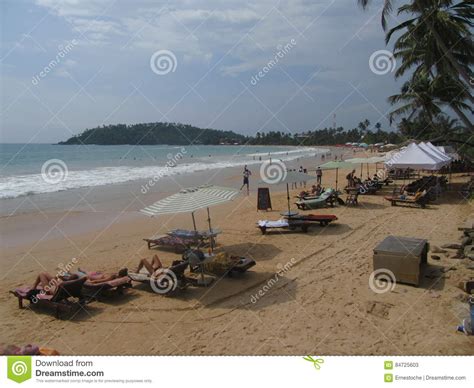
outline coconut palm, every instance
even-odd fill
[[[387,26],[386,20],[388,15],[389,15],[393,8],[393,5],[394,1],[392,0],[384,0],[384,5],[382,9],[381,20],[382,25],[384,29],[385,30]],[[368,8],[368,7],[371,2],[371,0],[358,0],[358,4],[364,9]]]
[[[459,74],[468,86],[471,81],[469,65],[473,63],[473,45],[469,28],[473,27],[472,20],[474,13],[471,0],[465,1],[459,1],[455,5],[453,0],[414,0],[398,8],[398,13],[406,13],[415,15],[415,17],[404,22],[390,31],[387,36],[387,42],[395,31],[399,31],[416,24],[418,28],[428,31],[434,43],[429,48],[442,54],[435,56],[438,68],[453,69]],[[393,10],[394,0],[385,0],[382,12],[382,25],[385,31],[387,27],[386,19],[388,14]],[[368,7],[370,0],[357,0],[364,9]]]
[[[417,115],[423,113],[430,121],[442,111],[438,101],[434,97],[438,91],[434,90],[434,85],[426,74],[415,76],[403,85],[399,94],[393,95],[388,98],[389,102],[393,105],[397,104],[401,105],[390,113],[390,122],[392,123],[394,117],[402,115],[408,115],[407,120],[410,120]]]

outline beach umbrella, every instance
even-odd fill
[[[271,185],[280,184],[286,184],[287,192],[288,211],[288,215],[291,215],[290,203],[289,184],[290,183],[305,182],[309,180],[313,180],[317,177],[305,173],[293,171],[286,171],[278,168],[277,174],[269,176],[263,179],[259,181],[259,184],[264,185],[273,184]],[[266,170],[261,170],[262,178]],[[270,171],[271,165],[268,165],[266,168]],[[280,167],[277,163],[275,168]],[[269,175],[272,173],[269,171]]]
[[[353,164],[349,162],[343,161],[331,161],[319,166],[321,169],[326,170],[335,169],[336,171],[336,189],[335,187],[336,191],[338,187],[338,170],[341,169],[353,168]]]
[[[211,185],[205,185],[203,186],[193,187],[180,190],[179,192],[154,203],[139,211],[148,216],[156,216],[160,215],[190,212],[192,216],[194,231],[197,232],[196,224],[194,214],[196,210],[207,208],[209,231],[212,232],[211,222],[209,210],[209,207],[227,202],[232,200],[239,194],[239,190],[232,188],[223,187]],[[211,240],[211,250],[212,248],[212,238]]]

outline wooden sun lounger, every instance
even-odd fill
[[[183,252],[188,248],[186,247],[195,245],[196,240],[192,239],[185,239],[171,236],[167,235],[161,235],[163,236],[154,237],[147,239],[142,239],[147,242],[148,248],[149,249],[156,247],[168,248],[172,248],[176,253]]]
[[[164,287],[169,289],[168,292],[164,292],[163,295],[168,296],[173,294],[177,290],[184,290],[190,284],[192,284],[192,280],[188,279],[184,274],[185,271],[189,264],[188,262],[181,260],[177,260],[172,263],[171,267],[165,269],[174,273],[175,277],[177,283],[168,288],[168,284]],[[149,273],[141,272],[137,273],[129,272],[128,276],[131,280],[142,283],[146,283],[150,284],[154,281]],[[174,277],[170,276],[163,275],[166,276],[166,281],[172,281]],[[158,287],[156,282],[155,280],[155,286]]]
[[[31,295],[32,287],[23,287],[10,291],[10,292],[18,298],[18,304],[20,309],[24,308],[23,303],[24,300],[30,300],[30,307],[36,306],[41,307],[45,306],[54,309],[56,318],[61,318],[60,314],[63,312],[70,312],[76,308],[80,308],[86,304],[87,302],[82,293],[83,286],[87,278],[83,276],[82,278],[61,282],[56,288],[55,293],[51,295],[49,294],[43,293],[41,289],[37,289],[38,294]],[[78,301],[73,302],[69,299],[74,297]]]
[[[300,228],[302,232],[306,233],[310,227],[318,223],[322,226],[327,226],[331,222],[338,219],[335,215],[314,215],[311,214],[307,215],[300,215],[296,216],[286,217],[286,222],[282,221],[268,221],[264,222],[260,221],[257,224],[257,226],[263,234],[266,234],[267,230],[272,229],[285,229],[294,231]]]
[[[417,199],[413,198],[402,198],[399,196],[388,196],[384,197],[385,199],[386,200],[391,202],[391,206],[396,206],[400,204],[408,206],[414,205],[415,206],[419,206],[422,208],[426,208],[427,202],[428,204],[428,199],[426,195],[423,195]]]
[[[105,297],[114,295],[115,294],[123,294],[124,290],[132,287],[131,280],[128,275],[118,278],[104,282],[98,283],[93,283],[86,281],[83,286],[83,290],[85,295],[92,297],[96,299],[105,296]]]
[[[203,264],[203,268],[204,272],[220,276],[227,276],[231,277],[237,273],[243,273],[252,267],[256,265],[256,263],[253,259],[237,256],[230,256],[225,259],[226,260],[220,261],[216,259],[207,263]]]

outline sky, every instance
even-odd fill
[[[249,135],[272,130],[295,133],[332,126],[336,114],[336,125],[350,129],[366,118],[373,124],[380,122],[384,130],[391,130],[387,117],[390,107],[386,98],[399,90],[401,82],[393,80],[397,64],[390,56],[391,47],[385,45],[380,19],[381,0],[374,0],[369,10],[363,11],[354,0],[263,0],[259,1],[217,0],[148,1],[139,0],[0,0],[1,36],[1,77],[0,142],[19,143],[50,143],[64,140],[89,128],[115,123],[178,122],[205,128],[230,130]],[[393,15],[390,24],[398,22]]]

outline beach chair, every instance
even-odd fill
[[[256,263],[253,259],[237,256],[230,255],[224,252],[222,252],[215,255],[215,258],[211,261],[203,264],[202,267],[205,272],[220,276],[227,276],[231,277],[237,274],[246,272],[247,270],[256,265]]]
[[[222,233],[221,229],[216,229],[200,231],[181,229],[175,229],[168,232],[167,235],[174,237],[183,239],[193,241],[192,245],[196,245],[200,247],[206,246],[210,245],[215,246],[215,241],[218,235]]]
[[[358,197],[360,194],[360,192],[358,188],[350,188],[346,190],[347,192],[346,203],[345,201],[346,206],[358,206]]]
[[[305,233],[306,233],[311,226],[318,224],[322,226],[326,226],[331,222],[338,219],[335,215],[313,215],[299,215],[287,217],[281,219],[276,221],[260,220],[257,222],[257,226],[260,230],[262,234],[266,234],[269,229],[277,230],[278,229],[283,229],[294,231],[300,230]]]
[[[305,197],[295,202],[296,206],[301,210],[316,209],[325,207],[329,205],[329,206],[333,207],[336,201],[339,202],[336,191],[332,189],[326,189],[320,196],[314,197]]]
[[[34,290],[30,287],[23,287],[10,291],[10,292],[18,298],[19,309],[23,309],[23,300],[29,300],[30,302],[29,306],[47,307],[54,309],[56,318],[61,318],[61,313],[65,312],[69,313],[74,309],[81,308],[88,302],[82,293],[82,289],[87,277],[80,277],[82,278],[72,280],[64,281],[58,284],[54,294],[47,294],[40,288]],[[75,301],[70,301],[73,297]]]
[[[163,236],[153,237],[148,239],[144,239],[147,243],[149,250],[156,247],[170,249],[174,250],[177,253],[181,253],[185,251],[189,246],[195,245],[195,239],[185,239],[177,237],[166,235],[161,235]]]
[[[390,201],[392,206],[396,206],[400,204],[407,206],[418,206],[425,209],[429,201],[429,196],[428,198],[427,192],[419,193],[415,194],[415,196],[396,195],[395,192],[390,196],[384,196],[385,200]]]
[[[119,277],[115,279],[99,283],[92,283],[88,280],[84,283],[83,288],[83,294],[91,298],[98,299],[104,297],[108,297],[116,295],[122,295],[125,289],[132,287],[130,276],[126,275],[128,276]]]
[[[188,262],[181,260],[173,261],[171,266],[167,268],[163,268],[164,271],[168,271],[168,273],[164,272],[160,283],[160,275],[156,278],[152,277],[144,268],[140,273],[129,272],[128,277],[133,281],[150,284],[154,282],[154,289],[163,290],[163,292],[156,292],[168,296],[174,295],[176,291],[181,291],[187,288],[190,283],[184,273],[189,264]]]

